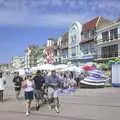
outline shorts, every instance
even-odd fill
[[[33,100],[33,91],[28,91],[30,92],[26,92],[24,93],[25,97],[25,100]]]

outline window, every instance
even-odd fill
[[[88,54],[88,50],[84,50],[84,54]]]
[[[72,50],[72,56],[76,56],[76,47],[73,47]]]
[[[118,57],[118,45],[116,43],[115,45],[107,46],[102,48],[102,58],[116,57]]]
[[[68,56],[68,51],[69,50],[65,49],[63,51],[63,57],[66,58],[64,57]]]
[[[88,48],[89,50],[88,45],[89,44],[84,44],[83,48],[83,52],[84,54],[88,54]]]
[[[111,30],[110,31],[110,40],[113,40],[114,33],[113,29]]]
[[[84,32],[84,37],[87,38],[89,37],[89,32]]]
[[[118,28],[116,28],[111,30],[110,31],[110,38],[111,40],[119,38],[118,37]]]
[[[76,35],[72,35],[71,38],[71,43],[72,45],[76,43]]]
[[[103,42],[106,41],[110,40],[109,39],[109,32],[107,31],[102,33],[102,38]]]
[[[118,28],[115,28],[114,31],[114,38],[117,39],[118,37]]]
[[[90,37],[94,37],[94,35],[95,31],[93,30],[91,30],[90,33]]]
[[[76,42],[76,35],[74,35],[74,42]]]
[[[54,50],[54,55],[57,56],[57,50]]]
[[[95,53],[95,49],[93,48],[91,48],[91,53]]]

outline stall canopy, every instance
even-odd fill
[[[64,64],[60,64],[55,66],[55,70],[59,70],[64,69],[68,67],[68,65]]]
[[[83,69],[86,71],[90,71],[95,69],[96,67],[95,63],[91,62],[89,62],[85,64],[82,68]]]
[[[55,66],[51,64],[45,64],[41,65],[37,68],[40,70],[54,70],[55,68]]]
[[[80,73],[84,72],[84,70],[82,68],[74,66],[70,66],[66,68],[61,71],[70,71]]]

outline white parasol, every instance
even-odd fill
[[[68,65],[64,64],[60,64],[55,66],[55,70],[59,70],[64,69],[68,67]]]
[[[51,64],[44,64],[42,65],[41,65],[37,68],[40,70],[55,70],[55,66]]]
[[[63,71],[70,71],[80,73],[84,72],[84,70],[82,68],[74,66],[69,66],[71,67],[68,67],[62,70]]]

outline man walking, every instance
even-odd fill
[[[22,77],[19,76],[19,72],[15,72],[15,75],[13,79],[14,86],[16,94],[16,99],[20,99],[19,98],[21,87],[22,81],[23,81]]]
[[[44,91],[43,86],[45,82],[44,78],[41,74],[41,72],[42,71],[38,70],[35,77],[33,78],[35,86],[35,91],[34,91],[36,102],[36,110],[39,110],[40,106],[40,98],[43,103],[43,97],[44,99],[43,93]]]

